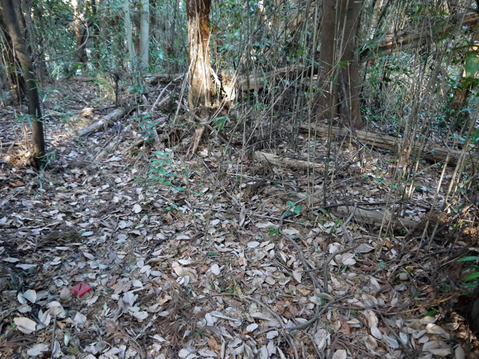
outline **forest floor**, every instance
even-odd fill
[[[477,344],[462,316],[467,303],[463,278],[467,271],[458,259],[475,253],[477,235],[465,235],[467,220],[475,216],[475,206],[463,198],[443,213],[434,206],[444,202],[454,166],[447,167],[441,189],[436,192],[443,166],[421,161],[413,179],[394,180],[395,155],[387,151],[368,151],[341,139],[333,146],[329,180],[325,182],[323,172],[259,163],[242,145],[243,133],[229,132],[227,147],[215,135],[205,136],[195,156],[186,156],[195,127],[172,124],[175,111],[151,114],[150,118],[130,112],[113,126],[80,139],[75,131],[115,109],[111,101],[103,100],[98,85],[72,81],[47,89],[45,130],[49,151],[47,168],[39,172],[22,164],[22,155],[29,151],[21,143],[25,132],[18,107],[0,107],[0,136],[2,143],[0,169],[0,358],[9,358],[334,358],[477,358]],[[311,139],[306,134],[298,136],[297,152],[290,149],[288,141],[291,130],[286,126],[278,131],[276,148],[262,151],[296,159],[314,158],[321,165],[327,150],[325,138]],[[397,217],[396,221],[370,221],[370,212]],[[87,293],[81,297],[72,291],[80,284]]]

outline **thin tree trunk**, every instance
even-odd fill
[[[347,115],[351,126],[358,129],[362,127],[362,121],[360,109],[359,94],[359,88],[361,84],[358,65],[358,59],[356,42],[356,38],[359,28],[359,17],[362,6],[362,2],[351,0],[343,0],[343,6],[340,17],[343,21],[344,27],[340,27],[340,31],[344,31],[342,55],[340,60],[342,64],[341,69],[341,79],[344,83],[345,93],[343,93],[344,101],[346,103]]]
[[[0,14],[0,30],[3,34],[2,39],[3,47],[4,49],[2,62],[4,63],[6,71],[6,76],[8,77],[8,81],[10,88],[14,91],[18,103],[21,103],[24,96],[26,92],[26,87],[24,79],[21,75],[22,70],[20,68],[17,60],[16,62],[15,54],[13,50],[12,38],[8,31],[8,27],[6,18],[6,14],[2,11]]]
[[[129,70],[135,73],[136,71],[135,50],[134,47],[132,31],[132,25],[130,11],[130,0],[124,0],[123,6],[125,18],[124,23],[126,34],[127,45],[129,57]]]
[[[323,5],[323,13],[321,25],[320,52],[319,67],[320,65],[319,78],[320,83],[319,92],[317,95],[317,107],[316,105],[317,120],[323,121],[334,116],[334,105],[337,101],[337,86],[334,80],[333,63],[335,59],[335,55],[336,13],[336,0],[324,0]]]
[[[92,28],[92,34],[94,53],[93,51],[92,58],[94,59],[92,62],[95,67],[99,69],[99,63],[101,58],[100,49],[101,48],[100,43],[100,29],[103,25],[102,20],[102,16],[99,14],[98,9],[101,4],[101,0],[95,1],[97,0],[91,0],[91,11],[93,19]]]
[[[35,72],[35,77],[40,81],[44,80],[45,75],[42,71],[42,49],[38,45],[38,41],[35,41],[34,30],[31,11],[31,5],[30,0],[24,0],[22,8],[25,15],[24,20],[25,25],[24,34],[25,38],[28,38],[28,44],[27,49],[31,55],[34,68]],[[37,57],[39,61],[35,67],[35,53],[39,53]]]
[[[143,71],[148,70],[149,66],[149,5],[149,0],[141,0],[140,12],[140,52],[139,56],[141,61],[140,68]]]
[[[0,0],[2,5],[8,31],[11,38],[15,54],[21,65],[26,84],[33,140],[33,149],[34,155],[38,161],[39,157],[43,155],[45,151],[44,135],[43,130],[43,124],[41,121],[41,111],[38,92],[33,70],[32,64],[25,41],[22,35],[17,15],[14,9],[14,5],[12,0]]]
[[[76,39],[77,44],[77,48],[76,52],[78,61],[82,63],[84,69],[86,69],[88,58],[86,51],[85,37],[83,36],[82,27],[82,13],[80,10],[80,0],[72,0],[73,5],[74,9],[74,16],[75,18],[74,23]]]

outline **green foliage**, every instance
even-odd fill
[[[170,156],[171,152],[167,152],[163,153],[159,151],[154,151],[152,152],[160,157],[158,158],[150,160],[151,167],[149,171],[149,179],[153,180],[161,185],[172,186],[171,180],[175,177],[174,173],[168,171],[169,164],[172,162]]]
[[[290,209],[285,212],[284,215],[284,216],[293,215],[291,214],[299,215],[303,207],[304,206],[298,205],[291,201],[288,201],[287,203],[290,207]]]
[[[466,76],[471,78],[475,76],[476,73],[479,69],[479,60],[478,55],[474,53],[469,55],[466,59],[465,66]]]
[[[230,120],[228,116],[222,116],[212,119],[209,121],[213,126],[216,130],[218,132],[220,132],[223,128],[226,123]]]
[[[274,226],[269,226],[267,227],[268,231],[268,236],[271,237],[280,235],[279,229]]]
[[[140,132],[147,142],[153,141],[155,138],[154,131],[156,131],[156,126],[160,123],[157,121],[153,122],[149,121],[151,120],[151,116],[148,112],[148,114],[146,114],[140,118],[135,118],[140,121],[139,122]]]
[[[471,288],[476,288],[479,282],[479,266],[475,264],[471,265],[471,266],[474,270],[475,271],[463,278],[464,285]],[[476,263],[479,258],[479,256],[466,256],[468,257],[463,257],[458,260],[459,262],[463,262],[476,261]]]

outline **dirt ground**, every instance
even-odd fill
[[[231,125],[224,130],[227,145],[212,133],[205,135],[195,156],[186,156],[195,128],[176,116],[173,108],[150,113],[130,109],[112,126],[80,139],[76,132],[114,110],[112,101],[105,100],[98,85],[72,81],[48,89],[44,103],[46,139],[48,143],[47,167],[40,171],[26,165],[28,129],[22,121],[22,107],[0,107],[1,158],[0,163],[0,358],[334,358],[478,358],[476,341],[464,319],[469,290],[462,279],[475,268],[457,259],[477,254],[476,202],[466,190],[448,198],[448,187],[455,169],[428,162],[419,161],[413,175],[398,177],[398,164],[393,153],[365,148],[342,138],[335,139],[326,177],[325,173],[326,139],[299,134],[297,150],[291,149],[288,140],[291,130],[286,123],[275,132],[276,147],[260,149],[287,159],[312,161],[322,166],[303,168],[262,162],[250,147],[241,145],[245,136]],[[86,292],[82,298],[71,290],[79,283]]]

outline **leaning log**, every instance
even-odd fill
[[[449,33],[453,33],[458,26],[464,29],[473,29],[479,25],[479,14],[475,12],[471,12],[466,14],[457,14],[448,21],[437,21],[432,25],[428,23],[426,31],[418,31],[418,29],[408,29],[393,34],[389,34],[378,40],[369,41],[370,43],[377,44],[373,49],[363,51],[360,56],[360,61],[363,62],[390,55],[400,51],[406,51],[410,49],[419,47],[434,42],[438,39],[445,36]],[[432,27],[436,31],[429,31]]]

